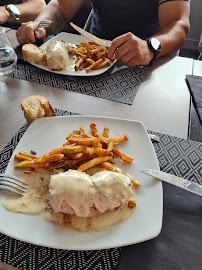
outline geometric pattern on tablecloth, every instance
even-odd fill
[[[158,133],[156,132],[150,132],[157,135],[160,137],[160,143],[154,143],[154,146],[158,159],[161,170],[189,180],[197,183],[202,185],[202,143],[189,140],[182,139],[180,138]]]
[[[101,270],[112,269],[110,270],[117,269],[122,251],[122,248],[114,248],[105,250],[87,251],[73,251],[54,249],[35,245],[23,242],[4,235],[0,233],[0,260],[5,263],[23,270],[45,270],[43,269],[52,270],[64,269],[73,270],[88,270],[97,269]],[[202,149],[202,143],[200,143],[171,136],[150,131],[150,133],[157,134],[160,138],[160,143],[153,143],[159,162],[161,170],[170,173],[186,178],[197,183],[202,184],[202,161],[201,157]],[[5,148],[0,153],[0,173],[3,173],[14,150],[21,137],[22,137],[28,126],[26,123],[15,135]],[[75,115],[75,113],[55,109],[56,115]]]
[[[15,69],[14,73],[10,74],[9,76],[23,80],[58,88],[101,98],[131,105],[133,102],[138,89],[147,69],[146,67],[140,68],[137,66],[133,68],[128,68],[117,63],[104,73],[96,76],[77,77],[71,76],[67,76],[59,74],[49,72],[36,67],[28,63],[18,59],[18,64]]]
[[[117,269],[119,262],[122,250],[122,248],[114,248],[105,250],[87,251],[74,251],[62,250],[44,247],[39,246],[23,242],[12,238],[0,233],[0,261],[1,261],[19,269],[26,270],[60,270],[58,269],[66,270],[89,270],[96,269],[103,270],[110,269],[112,270]],[[5,148],[0,152],[0,173],[4,173],[10,158],[15,148],[28,127],[26,123],[15,135]],[[57,115],[74,115],[77,113],[72,113],[55,109]]]

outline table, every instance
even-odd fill
[[[191,156],[189,151],[185,153],[185,146],[189,145],[191,152],[199,152],[201,148],[201,144],[185,140],[196,131],[195,118],[191,118],[192,124],[189,130],[189,120],[190,98],[189,92],[185,80],[186,74],[192,74],[197,75],[202,69],[200,65],[191,59],[179,57],[166,57],[158,60],[148,69],[131,106],[115,102],[47,86],[2,76],[0,78],[0,121],[1,125],[0,136],[0,151],[3,149],[21,127],[26,123],[20,105],[21,100],[28,96],[38,94],[46,96],[49,100],[53,107],[80,114],[91,115],[89,114],[139,120],[143,122],[147,129],[157,133],[164,143],[160,145],[154,144],[160,163],[161,169],[171,173],[175,167],[175,162],[173,162],[171,167],[164,167],[164,158],[167,153],[174,155],[173,149],[179,149],[179,145],[183,146],[181,152],[179,160],[182,164],[185,159],[187,164],[192,164],[188,171],[192,172],[198,170],[197,165],[193,165],[193,160],[190,160]],[[181,236],[186,232],[180,231],[181,225],[183,230],[186,230],[182,222],[172,222],[167,219],[168,215],[176,205],[172,200],[176,197],[178,204],[182,200],[186,200],[191,203],[184,210],[186,215],[182,218],[189,217],[193,222],[193,226],[201,217],[199,211],[201,203],[198,198],[193,195],[172,187],[168,185],[164,185],[164,197],[165,209],[163,231],[159,238],[129,247],[125,247],[123,250],[118,270],[134,268],[139,269],[147,269],[139,265],[135,265],[136,257],[140,257],[144,262],[145,258],[150,262],[151,269],[160,269],[160,258],[151,257],[151,249],[157,250],[159,245],[165,253],[161,254],[166,261],[163,265],[165,269],[196,269],[198,261],[201,257],[200,251],[201,246],[199,242],[195,242],[198,249],[191,253],[190,258],[190,264],[186,258],[187,249],[183,256],[184,264],[178,265],[172,265],[176,260],[172,260],[166,256],[166,252],[175,257],[182,263],[179,259],[181,255],[176,255],[170,251],[176,247],[173,242],[168,244],[168,248],[164,245],[166,229],[171,230],[177,228]],[[13,30],[9,30],[12,46],[17,45]],[[197,241],[196,235],[200,233],[200,226],[192,234],[195,241]],[[11,266],[0,264],[0,269],[12,269]],[[192,177],[191,174],[187,175],[182,172],[178,171],[179,175],[184,176]],[[176,146],[169,150],[166,145]],[[191,215],[192,211],[196,211],[194,216]],[[179,241],[181,245],[187,242]],[[188,241],[191,241],[191,237],[188,237]],[[178,213],[174,211],[173,214]]]
[[[146,128],[155,131],[182,138],[188,138],[188,132],[189,113],[190,101],[190,95],[185,80],[186,74],[192,74],[192,68],[193,60],[181,57],[166,57],[156,61],[155,64],[149,67],[136,95],[132,106],[98,98],[60,89],[3,76],[0,77],[0,119],[2,127],[0,139],[0,150],[4,147],[25,121],[20,106],[21,100],[28,96],[38,94],[46,96],[54,107],[86,115],[97,115],[108,116],[126,119],[133,119],[141,121],[145,124]]]

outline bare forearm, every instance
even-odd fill
[[[39,13],[41,13],[46,6],[46,4],[44,0],[27,0],[27,1],[21,4],[16,5],[16,6],[19,10],[21,14],[20,22],[24,22],[28,21],[33,20],[37,17]]]
[[[201,54],[202,52],[202,34],[201,32],[200,40],[198,45],[198,49]]]
[[[158,57],[159,57],[172,54],[174,52],[178,51],[184,44],[185,43],[187,34],[189,30],[189,22],[184,20],[180,20],[176,22],[173,22],[167,26],[162,29],[158,34],[157,34],[153,36],[157,37],[161,44],[162,49],[161,52]]]

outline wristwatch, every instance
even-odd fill
[[[150,60],[150,64],[151,64],[153,60],[157,57],[161,50],[161,46],[160,41],[156,38],[149,38],[151,39],[147,39],[147,43],[149,48],[154,54],[154,55],[151,61]]]
[[[20,20],[20,12],[18,8],[14,5],[12,4],[8,4],[10,5],[5,5],[6,10],[11,14],[12,14],[15,20],[18,21]]]

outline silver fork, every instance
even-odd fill
[[[49,25],[53,22],[50,20],[43,20],[40,22],[39,23],[36,29],[35,28],[35,33],[37,33],[38,29],[41,28],[45,28],[49,27]]]
[[[18,195],[24,195],[25,192],[27,188],[28,184],[23,181],[20,179],[14,176],[4,174],[0,174],[0,190],[3,190],[14,193]]]

